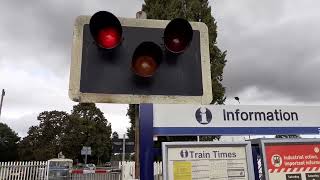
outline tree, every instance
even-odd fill
[[[112,141],[120,139],[119,138],[119,136],[117,132],[113,132],[112,135]]]
[[[57,157],[57,155],[62,149],[62,141],[63,136],[67,131],[66,127],[68,120],[68,113],[61,111],[45,111],[40,113],[37,119],[39,121],[39,126],[33,126],[29,128],[28,135],[23,139],[19,145],[19,155],[21,160],[46,160]]]
[[[92,154],[88,159],[95,163],[98,163],[110,160],[111,152],[111,125],[104,116],[100,109],[96,107],[94,103],[80,103],[74,106],[71,114],[67,114],[66,112],[56,111],[46,111],[39,114],[38,119],[40,122],[38,126],[33,126],[29,129],[28,134],[21,142],[19,148],[19,153],[22,160],[46,160],[57,157],[58,152],[62,152],[67,157],[78,161],[82,159],[82,157],[80,153],[83,146],[90,146],[92,150]]]
[[[152,19],[164,19],[169,20],[175,18],[181,17],[186,19],[190,21],[199,21],[203,22],[208,26],[209,34],[210,65],[211,69],[212,87],[213,100],[212,100],[211,104],[223,104],[225,100],[225,89],[220,82],[223,80],[223,70],[226,63],[226,51],[222,52],[216,45],[217,31],[217,26],[215,20],[211,15],[211,8],[208,3],[208,0],[165,0],[145,0],[145,4],[142,6],[142,10],[147,13],[147,18]],[[129,105],[128,113],[127,114],[130,119],[131,126],[128,130],[128,137],[134,135],[135,118],[136,116],[135,105]],[[219,139],[219,136],[205,136],[200,138],[208,140],[211,139]],[[185,140],[196,139],[196,137],[182,137],[178,138],[173,139]],[[173,138],[169,138],[168,140]]]
[[[79,118],[73,115],[69,115],[69,119],[68,120],[66,129],[68,129],[68,130],[64,135],[62,138],[62,151],[65,156],[69,158],[74,159],[78,161],[82,159],[82,157],[80,153],[82,148],[87,140],[87,136],[86,132],[87,132],[89,127],[87,126],[91,126],[85,119]]]
[[[127,112],[127,116],[129,116],[131,126],[127,129],[127,135],[129,138],[129,140],[134,141],[135,139],[135,124],[137,116],[139,113],[139,105],[135,104],[129,104],[129,107]]]
[[[167,1],[159,0],[145,0],[145,4],[142,6],[142,10],[146,12],[147,18],[152,19],[164,19],[169,20],[180,17],[180,18],[184,18],[190,21],[204,22],[208,26],[209,38],[210,61],[211,65],[212,90],[213,98],[212,103],[223,104],[225,100],[224,93],[225,93],[225,89],[220,82],[223,80],[223,70],[226,63],[225,56],[226,58],[226,52],[222,52],[216,45],[217,31],[217,26],[215,20],[211,14],[211,8],[208,3],[208,0],[165,0]]]
[[[82,137],[82,144],[86,146],[91,146],[92,152],[91,159],[95,162],[99,164],[102,162],[109,161],[111,157],[112,148],[111,139],[111,135],[112,131],[111,129],[111,125],[104,116],[102,111],[96,107],[94,103],[79,103],[78,105],[74,106],[72,112],[71,116],[76,119],[83,123],[82,128],[80,132],[73,131],[73,136],[81,134],[80,137]],[[72,133],[66,135],[72,135]],[[71,147],[73,146],[68,146]]]
[[[18,143],[20,139],[16,133],[7,125],[3,123],[0,123],[0,162],[9,161],[13,161],[18,159],[17,146]]]

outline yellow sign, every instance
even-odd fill
[[[179,161],[175,161],[173,162],[174,176],[174,180],[192,180],[192,164],[191,162]]]

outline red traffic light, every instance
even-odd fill
[[[101,47],[105,49],[112,49],[116,47],[121,43],[122,37],[122,27],[120,22],[117,17],[112,14],[112,13],[105,11],[99,11],[92,16],[89,23],[90,31],[94,39],[98,44]]]
[[[182,53],[189,45],[191,41],[193,36],[193,32],[192,27],[188,21],[184,19],[180,18],[176,18],[169,22],[169,23],[166,27],[164,33],[164,43],[167,50],[173,53]]]
[[[135,50],[132,60],[132,69],[135,74],[141,77],[151,77],[156,71],[162,59],[162,52],[160,47],[156,44],[152,42],[142,42]]]

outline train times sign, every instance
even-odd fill
[[[162,144],[163,158],[163,169],[164,180],[177,180],[210,179],[230,179],[253,180],[252,154],[249,142],[233,143],[193,142],[165,142]]]

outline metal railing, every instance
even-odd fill
[[[72,174],[71,180],[121,180],[121,174],[119,173],[109,173],[105,174]]]

